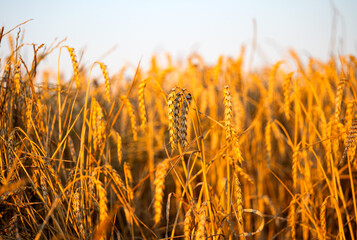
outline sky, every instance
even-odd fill
[[[193,52],[199,53],[207,63],[214,63],[220,55],[238,57],[242,45],[246,45],[246,59],[252,55],[255,26],[257,46],[253,56],[252,68],[273,63],[288,56],[288,49],[293,48],[303,58],[314,57],[326,61],[331,54],[357,54],[357,0],[301,0],[297,1],[283,0],[254,0],[250,1],[236,0],[217,1],[209,0],[174,1],[154,0],[149,1],[139,0],[126,1],[114,0],[100,1],[96,0],[58,1],[46,0],[0,0],[0,27],[4,26],[6,31],[29,19],[35,19],[20,27],[24,34],[24,42],[49,45],[56,39],[68,38],[63,45],[68,45],[74,48],[77,54],[85,50],[80,63],[88,67],[95,61],[101,61],[108,65],[109,72],[118,72],[124,64],[131,64],[135,67],[141,59],[143,67],[148,66],[151,57],[154,53],[164,62],[165,53],[170,53],[174,60],[183,60]],[[55,51],[43,64],[57,67],[58,51]],[[6,41],[3,40],[0,50],[0,58],[6,53]],[[61,59],[66,57],[62,52]]]

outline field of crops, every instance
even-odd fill
[[[107,72],[108,62],[96,62],[86,67],[79,64],[77,51],[63,42],[53,46],[22,44],[20,35],[15,31],[7,33],[1,30],[0,43],[0,239],[233,239],[356,239],[356,196],[357,170],[356,153],[357,119],[356,105],[357,95],[357,60],[354,55],[335,56],[325,63],[311,57],[306,64],[292,49],[288,58],[254,71],[245,71],[243,67],[247,60],[244,45],[237,57],[221,56],[215,64],[207,64],[201,56],[193,54],[181,62],[173,61],[168,54],[165,61],[152,55],[150,68],[145,72],[139,64],[134,70],[125,65],[119,73]],[[72,68],[37,70],[41,63],[49,54],[58,54],[61,60],[72,64]],[[33,56],[31,61],[24,60],[22,56],[24,49]],[[90,74],[94,69],[102,73],[98,79]],[[136,73],[128,79],[128,71]],[[62,72],[71,73],[67,79]]]

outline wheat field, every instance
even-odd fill
[[[144,72],[140,65],[130,69],[136,73],[129,78],[125,73],[129,67],[124,65],[119,73],[108,73],[107,66],[115,63],[95,62],[88,67],[80,66],[76,49],[61,42],[52,46],[22,44],[20,35],[14,31],[5,33],[2,27],[0,42],[8,42],[9,49],[0,48],[1,53],[8,52],[0,61],[1,86],[0,91],[0,239],[218,239],[356,239],[356,219],[357,209],[355,188],[357,179],[356,145],[357,127],[356,97],[357,84],[356,80],[357,60],[354,55],[336,56],[325,62],[311,57],[306,65],[292,49],[288,58],[253,71],[244,71],[246,56],[244,45],[237,57],[221,56],[215,64],[207,64],[199,54],[192,54],[184,62],[174,62],[168,54],[165,61],[159,61],[157,56],[152,56],[150,68]],[[55,50],[59,50],[58,57],[72,65],[70,69],[48,69],[38,72],[38,65]],[[24,49],[31,49],[32,61],[25,61],[22,56]],[[91,74],[96,69],[103,74],[95,79]],[[71,73],[69,78],[64,78],[60,71]]]

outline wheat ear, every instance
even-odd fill
[[[228,141],[231,139],[232,135],[232,129],[231,125],[232,125],[231,121],[232,117],[232,104],[230,88],[227,84],[224,88],[224,118],[225,126],[226,140]]]
[[[130,120],[132,129],[133,139],[135,141],[137,141],[137,132],[136,119],[133,108],[128,98],[124,96],[121,97],[124,102],[125,106],[126,106],[127,110]]]
[[[296,225],[295,227],[296,221],[296,212],[295,199],[291,200],[290,205],[288,219],[288,223],[291,230],[291,239],[296,240]]]
[[[284,113],[287,120],[291,119],[290,118],[290,91],[291,81],[293,73],[294,72],[291,72],[287,74],[284,79],[283,86],[284,104]]]
[[[102,110],[99,104],[96,100],[97,99],[93,98],[92,103],[91,120],[93,136],[93,144],[94,150],[95,152],[99,146],[100,148],[104,137],[105,127],[105,125],[103,119],[103,115]]]
[[[102,64],[104,63],[98,62],[100,66],[102,73],[104,77],[105,83],[105,95],[108,102],[110,102],[110,80],[108,74],[106,65]]]
[[[140,81],[138,94],[139,104],[139,109],[140,113],[141,125],[140,127],[143,131],[146,127],[147,121],[147,117],[145,107],[144,92],[146,84],[147,79],[144,79]]]
[[[175,126],[174,115],[175,107],[174,102],[176,95],[175,88],[173,88],[168,96],[168,111],[169,129],[169,133],[170,137],[169,141],[172,149],[176,148],[175,147],[175,144],[177,137],[174,133],[175,133]]]
[[[169,159],[167,159],[162,162],[158,164],[157,169],[155,175],[154,185],[155,185],[154,205],[154,211],[155,213],[154,218],[155,224],[157,224],[160,222],[162,213],[162,206],[164,193],[164,189],[165,187],[164,182],[169,162]]]
[[[283,62],[284,61],[279,61],[275,63],[275,64],[270,71],[269,76],[268,94],[268,101],[269,105],[271,105],[273,102],[274,95],[275,77],[277,71],[279,67]],[[271,106],[269,106],[270,109]]]
[[[80,233],[83,238],[84,236],[83,218],[80,206],[80,196],[79,189],[77,189],[73,197],[73,210],[76,220],[79,230]]]
[[[238,174],[236,172],[234,173],[235,179],[235,188],[236,186],[235,196],[237,203],[238,220],[241,227],[243,230],[243,196],[241,187],[241,183],[240,183]]]
[[[342,156],[339,164],[341,165],[344,161],[344,160],[347,156],[349,149],[354,149],[355,144],[356,146],[357,130],[357,118],[355,119],[354,119],[352,123],[348,133],[347,136],[346,145]],[[353,156],[352,153],[351,156]]]
[[[270,165],[272,156],[272,132],[271,134],[272,123],[270,122],[269,121],[265,128],[265,138],[266,154],[267,164],[270,169]]]
[[[204,206],[201,206],[198,213],[198,224],[196,234],[196,239],[199,240],[205,240],[205,233],[206,215],[206,211]]]
[[[69,135],[68,137],[68,148],[69,146],[70,153],[72,157],[73,161],[77,161],[77,156],[75,150],[74,144],[72,139]]]
[[[180,112],[182,100],[182,93],[180,92],[179,91],[176,95],[176,97],[174,103],[173,119],[174,123],[174,130],[173,135],[175,136],[174,139],[174,144],[177,145],[178,143],[178,138],[180,130]]]
[[[190,207],[187,211],[185,215],[184,226],[184,234],[185,240],[189,240],[191,239],[191,235],[194,222],[194,216],[192,211],[192,207]]]
[[[107,218],[108,214],[108,209],[107,204],[108,200],[106,196],[106,191],[102,183],[98,179],[92,178],[92,181],[97,190],[97,192],[99,199],[99,221],[101,222],[105,220]]]
[[[76,89],[79,89],[80,85],[79,78],[79,73],[77,60],[76,56],[74,52],[74,49],[68,46],[66,46],[67,49],[70,55],[72,63],[72,65],[74,73],[74,78],[76,85]]]
[[[181,114],[180,119],[180,128],[179,133],[180,141],[182,148],[185,148],[187,145],[187,118],[189,105],[191,101],[192,98],[190,92],[188,95],[184,97],[182,104]]]
[[[20,92],[21,84],[20,86],[21,80],[21,65],[19,60],[15,66],[15,71],[13,79],[14,81],[15,86],[15,90],[16,94],[19,94]]]
[[[340,115],[341,111],[341,107],[343,95],[343,92],[346,80],[343,78],[341,78],[338,84],[337,93],[336,91],[335,106],[335,121],[336,123],[339,122]]]
[[[244,160],[240,147],[239,140],[235,129],[233,127],[232,130],[233,136],[232,138],[235,157],[240,165],[241,166]]]
[[[321,206],[320,215],[320,220],[322,235],[323,239],[326,239],[326,209],[327,203],[329,196],[325,198]]]
[[[293,189],[296,190],[297,186],[298,169],[299,157],[299,143],[294,149],[292,160],[292,173],[293,185]]]

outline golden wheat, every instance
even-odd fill
[[[128,114],[130,119],[132,131],[133,139],[135,141],[137,141],[137,133],[136,118],[132,105],[129,100],[129,99],[124,96],[121,97],[124,102],[125,105],[127,109]]]
[[[138,95],[139,102],[139,106],[140,114],[141,124],[140,128],[143,129],[147,128],[146,127],[147,121],[147,117],[145,107],[144,92],[146,84],[147,79],[144,79],[140,81]]]
[[[25,58],[22,32],[18,31],[16,39],[0,27],[0,40],[7,35],[9,40],[7,50],[1,45],[0,68],[0,216],[0,239],[56,239],[60,238],[87,239],[211,239],[254,239],[355,239],[356,205],[354,179],[357,170],[356,151],[356,119],[355,104],[357,61],[353,55],[334,57],[324,62],[311,57],[306,65],[292,49],[289,56],[271,66],[244,70],[245,46],[238,57],[220,56],[214,64],[208,64],[199,54],[192,54],[187,59],[176,62],[168,56],[166,64],[162,62],[160,56],[153,56],[149,71],[138,66],[134,77],[129,65],[123,66],[120,72],[109,77],[106,65],[97,61],[104,77],[104,90],[99,89],[96,80],[90,80],[91,68],[83,64],[80,74],[74,49],[66,46],[72,60],[73,78],[51,69],[37,68],[62,42],[52,48],[34,44],[34,56],[32,62]],[[139,118],[141,131],[139,136],[136,118]],[[76,92],[71,90],[75,80]],[[112,105],[107,102],[116,99]],[[166,224],[161,222],[165,216]]]
[[[111,99],[110,94],[110,80],[108,74],[106,64],[105,66],[102,62],[98,62],[98,63],[100,66],[102,73],[104,77],[105,83],[105,96],[108,102],[110,102]]]
[[[159,224],[161,219],[162,213],[162,209],[164,190],[165,187],[164,182],[169,162],[169,159],[167,159],[162,162],[158,164],[157,169],[155,174],[154,187],[155,185],[154,204],[154,211],[155,213],[154,218],[155,224]]]
[[[72,63],[72,65],[74,73],[74,78],[76,85],[76,89],[78,89],[80,88],[79,75],[78,64],[76,56],[74,52],[74,48],[72,48],[68,46],[66,46],[67,49],[70,55]]]

